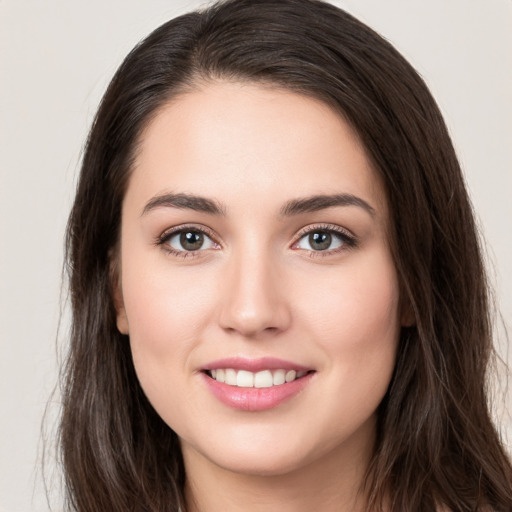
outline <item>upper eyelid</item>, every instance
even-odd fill
[[[300,229],[295,236],[298,238],[302,238],[303,236],[315,231],[328,231],[348,236],[348,237],[356,239],[356,235],[348,229],[338,225],[334,224],[311,224]]]
[[[194,231],[199,232],[208,237],[213,244],[222,247],[215,235],[209,227],[192,224],[182,224],[167,229],[157,236],[154,242],[154,245],[164,250],[167,254],[171,254],[176,257],[191,258],[198,258],[202,256],[205,251],[212,248],[193,250],[182,250],[172,247],[170,241],[173,237],[181,233],[189,231],[189,232]]]
[[[160,242],[169,238],[173,235],[187,230],[192,231],[197,231],[202,233],[206,235],[217,243],[219,238],[214,231],[205,226],[194,224],[183,224],[176,226],[174,226],[163,231],[157,238]]]
[[[358,237],[346,228],[335,224],[323,224],[319,225],[309,225],[300,230],[298,234],[295,236],[294,241],[291,246],[291,249],[298,250],[298,246],[302,239],[312,233],[321,231],[333,233],[343,241],[343,246],[339,248],[318,251],[306,249],[302,249],[310,254],[311,257],[327,257],[358,247],[359,243]]]

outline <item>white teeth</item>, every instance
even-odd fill
[[[259,388],[267,388],[272,386],[273,384],[273,378],[272,374],[269,370],[265,370],[259,372],[254,375],[254,387]]]
[[[292,381],[295,380],[295,379],[297,375],[296,371],[292,370],[290,370],[286,373],[285,378],[285,379],[287,383]]]
[[[285,374],[286,374],[285,370],[278,370],[273,373],[273,385],[280,385],[285,383]]]
[[[236,385],[239,387],[254,387],[254,375],[253,373],[248,371],[240,370],[237,374],[236,381]]]
[[[226,369],[225,372],[225,382],[226,384],[236,386],[237,384],[237,372],[233,369]]]
[[[287,371],[283,369],[273,370],[265,370],[255,373],[244,370],[237,371],[233,369],[215,369],[209,371],[210,376],[219,382],[233,386],[249,388],[253,387],[258,388],[267,388],[280,385],[291,382],[297,379],[305,376],[308,372],[305,370],[296,371],[292,370]]]

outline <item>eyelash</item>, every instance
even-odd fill
[[[183,233],[190,232],[200,233],[207,236],[214,244],[219,245],[215,240],[214,232],[203,226],[187,225],[180,225],[165,231],[156,239],[156,245],[162,246],[165,251],[173,256],[184,258],[199,257],[200,250],[195,251],[177,250],[171,247],[168,243],[173,236]]]
[[[358,246],[358,240],[352,233],[336,225],[327,224],[315,225],[304,227],[296,236],[296,241],[293,243],[292,248],[296,246],[307,236],[313,233],[318,232],[333,234],[342,241],[342,246],[338,248],[319,251],[309,250],[310,257],[323,257],[330,256],[337,253],[353,249]],[[203,226],[189,225],[180,225],[163,232],[155,241],[155,245],[162,246],[167,253],[177,257],[184,258],[198,257],[203,250],[190,251],[184,250],[177,250],[171,247],[168,243],[173,236],[186,232],[191,232],[200,233],[207,236],[216,246],[221,245],[216,242],[214,233],[209,229]]]
[[[317,251],[309,250],[310,257],[316,258],[321,257],[326,257],[356,248],[358,245],[358,240],[351,232],[339,226],[331,224],[325,224],[321,225],[316,225],[308,226],[299,231],[297,235],[297,241],[292,245],[295,246],[308,235],[318,232],[333,234],[341,240],[342,244],[339,248]]]

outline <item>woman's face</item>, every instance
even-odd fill
[[[398,281],[387,238],[388,212],[382,187],[355,133],[341,117],[323,103],[301,95],[264,86],[218,82],[177,97],[160,111],[142,134],[141,143],[123,205],[119,284],[116,294],[118,329],[129,335],[135,368],[143,390],[160,416],[180,437],[186,464],[201,463],[247,474],[283,474],[327,458],[366,458],[373,447],[376,410],[387,389],[394,366],[400,323]]]

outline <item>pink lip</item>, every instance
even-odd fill
[[[273,370],[278,369],[302,371],[307,371],[312,369],[288,361],[272,358],[264,358],[251,360],[243,358],[228,358],[211,362],[203,368],[200,374],[203,380],[210,391],[219,401],[231,408],[246,411],[262,411],[274,408],[297,395],[310,383],[315,372],[311,372],[302,377],[291,382],[267,388],[246,388],[234,386],[219,382],[208,375],[205,370],[230,368],[236,370],[243,370],[256,372],[268,369]]]
[[[282,369],[286,370],[307,371],[312,369],[289,361],[276,358],[268,357],[253,359],[249,359],[241,357],[233,357],[212,361],[202,368],[203,370],[222,369],[230,368],[236,370],[244,370],[254,372],[266,370],[275,370]]]

